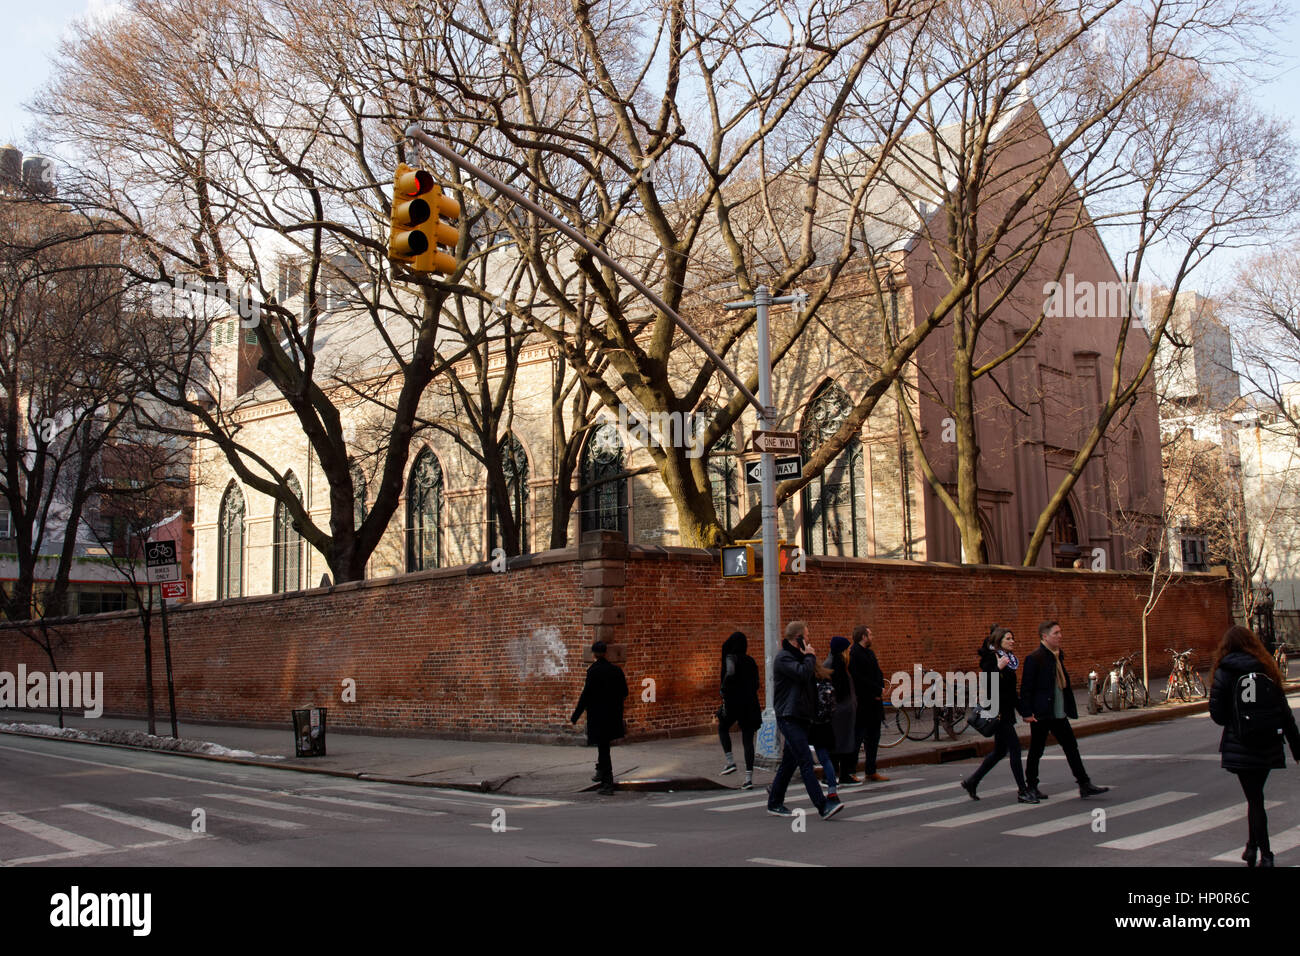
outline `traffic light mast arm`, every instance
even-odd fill
[[[703,350],[713,364],[732,382],[751,405],[764,417],[764,409],[759,400],[707,342],[669,306],[662,299],[576,230],[500,180],[480,168],[450,148],[438,142],[423,131],[419,123],[413,123],[405,131],[406,137],[421,143],[445,159],[468,172],[514,202],[522,206],[552,225],[612,270],[649,300],[654,306],[672,319],[685,334]]]

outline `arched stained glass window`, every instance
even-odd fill
[[[238,486],[232,480],[223,497],[219,513],[217,595],[218,599],[242,596],[243,580],[243,554],[245,514],[244,498]]]
[[[529,490],[528,486],[529,466],[527,455],[522,445],[513,434],[507,434],[502,440],[499,447],[512,514],[519,529],[519,554],[529,554]],[[489,490],[488,497],[489,535],[489,550],[502,546],[497,521],[496,508],[493,497]]]
[[[585,447],[580,472],[580,486],[588,488],[582,495],[581,512],[581,526],[583,531],[600,530],[614,530],[626,536],[628,531],[627,492],[627,480],[612,478],[625,470],[623,445],[616,426],[609,422],[598,425],[593,429]]]
[[[855,437],[803,491],[803,531],[805,551],[810,554],[846,556],[867,556],[865,509],[864,459],[862,445]],[[852,410],[853,403],[843,388],[832,382],[826,382],[810,402],[801,431],[801,443],[805,463],[809,460],[818,448],[838,431]]]
[[[410,473],[407,491],[407,572],[439,567],[442,547],[443,473],[437,458],[430,449],[424,448],[418,455]]]
[[[273,576],[273,593],[282,593],[299,590],[302,586],[302,563],[303,539],[288,507],[281,501],[276,501],[274,512]],[[295,497],[302,502],[301,486],[291,471],[286,477],[286,481]]]

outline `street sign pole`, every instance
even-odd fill
[[[779,756],[774,698],[773,663],[781,642],[780,590],[778,557],[775,455],[765,451],[761,457],[761,506],[763,557],[764,663],[765,706],[757,742],[757,751],[764,757],[774,759]],[[752,301],[726,304],[728,310],[755,308],[757,317],[757,335],[760,413],[759,431],[775,431],[777,417],[772,394],[769,323],[769,305],[802,302],[805,297],[798,295],[773,298],[767,286],[758,286]]]

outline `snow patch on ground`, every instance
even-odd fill
[[[269,760],[283,760],[283,756],[258,754],[249,751],[232,749],[214,743],[190,739],[157,736],[137,731],[115,730],[88,731],[71,728],[60,728],[45,724],[13,723],[0,723],[0,731],[6,731],[60,738],[126,745],[162,751],[240,758],[255,758]]]

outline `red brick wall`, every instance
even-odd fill
[[[763,668],[761,583],[721,581],[716,557],[694,549],[627,548],[619,541],[533,556],[496,575],[478,565],[304,592],[189,605],[169,614],[180,719],[284,724],[295,706],[327,706],[331,727],[506,738],[574,734],[567,720],[583,681],[582,653],[596,634],[623,646],[629,688],[627,719],[633,737],[706,730],[716,705],[719,645],[736,628],[751,634],[750,651]],[[1016,630],[1023,653],[1035,646],[1038,621],[1051,617],[1062,620],[1067,664],[1076,683],[1083,683],[1091,663],[1103,664],[1140,647],[1141,575],[933,565],[859,559],[809,559],[807,573],[783,579],[783,620],[806,619],[815,648],[824,654],[834,633],[849,636],[855,623],[870,623],[886,674],[920,663],[942,671],[975,669],[975,648],[993,621]],[[59,670],[104,671],[106,715],[139,715],[144,713],[143,649],[138,618],[113,613],[54,625]],[[1195,574],[1170,586],[1149,622],[1152,674],[1167,672],[1166,645],[1196,646],[1200,668],[1230,620],[1227,579]],[[42,652],[10,625],[0,626],[0,670],[49,669]],[[160,628],[154,620],[154,679],[161,721],[166,714]],[[343,679],[356,681],[356,703],[341,702]]]

